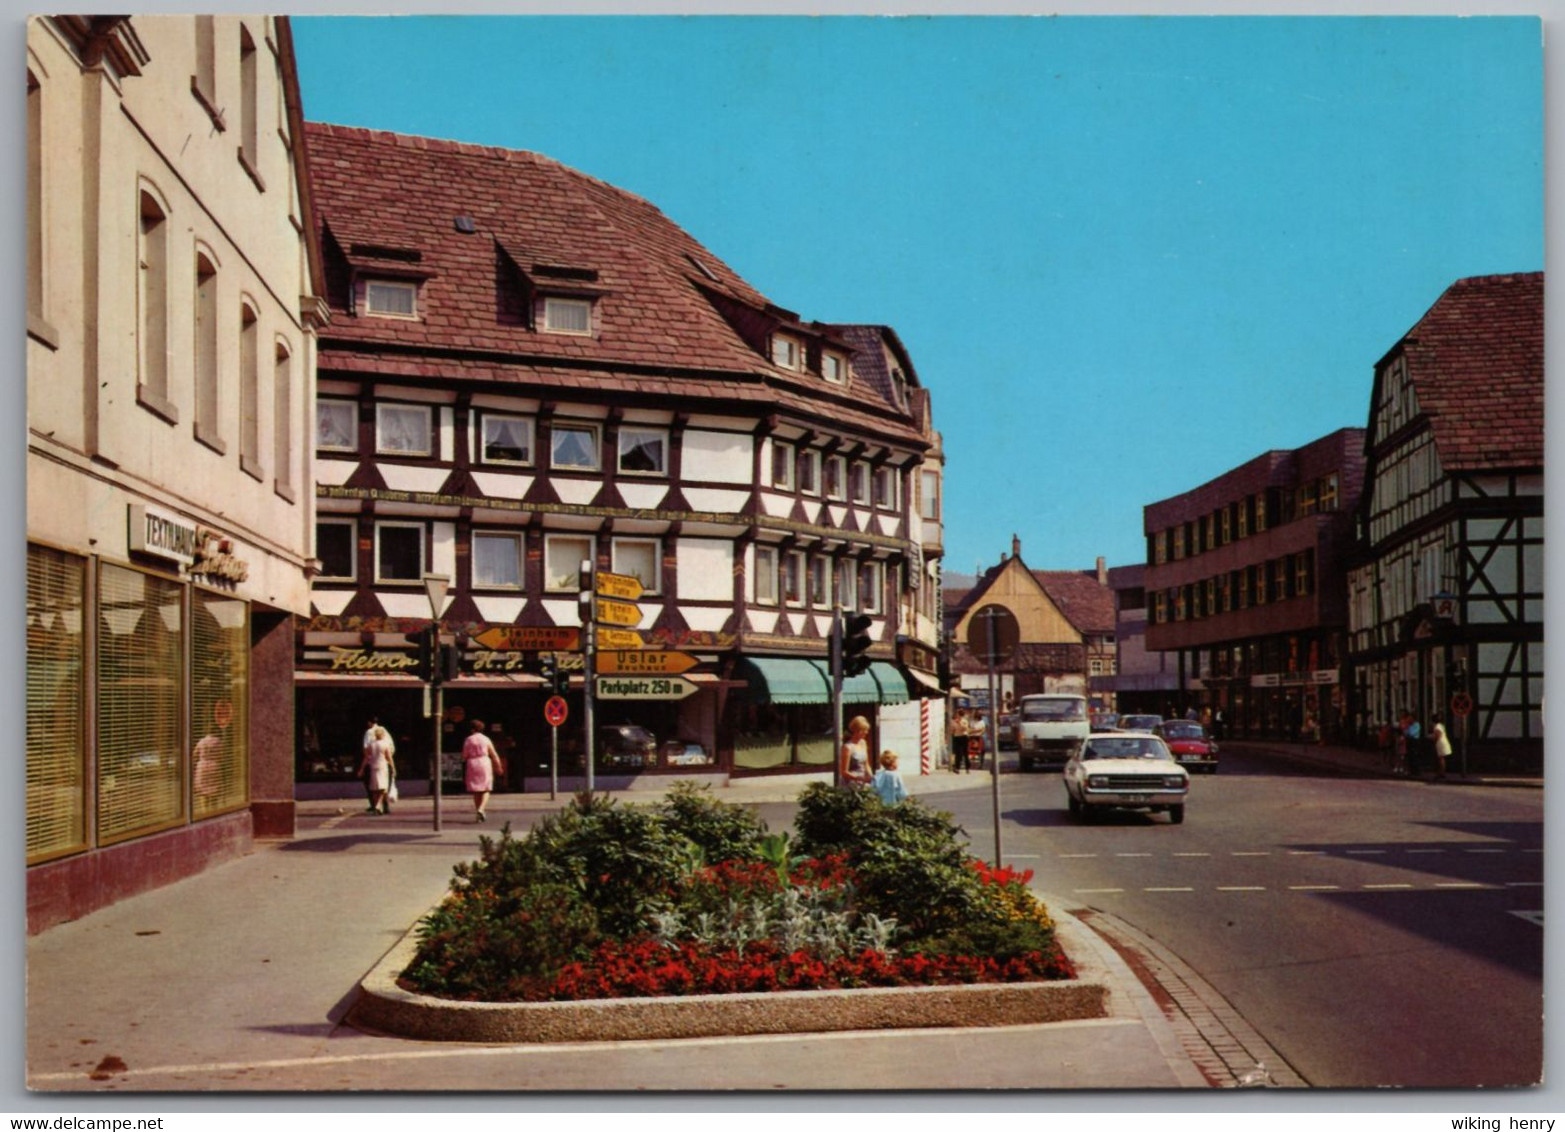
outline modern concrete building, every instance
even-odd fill
[[[287,19],[257,16],[143,17],[35,17],[28,25],[27,853],[29,927],[39,929],[246,851],[255,836],[289,835],[293,827],[293,616],[308,612],[313,519],[312,415],[315,332],[322,317],[297,80]]]
[[[647,201],[537,154],[313,123],[308,129],[333,325],[322,339],[315,440],[320,573],[298,635],[299,773],[304,790],[350,791],[365,719],[376,715],[396,735],[405,789],[428,777],[433,743],[407,635],[429,624],[425,572],[451,577],[442,628],[461,648],[460,672],[446,686],[441,748],[459,749],[465,718],[482,717],[508,759],[512,789],[547,789],[551,766],[540,648],[572,671],[569,722],[559,730],[562,775],[584,771],[578,600],[582,564],[640,580],[641,641],[696,657],[685,698],[599,700],[594,735],[596,782],[619,788],[646,774],[746,775],[830,771],[834,758],[826,661],[834,607],[870,614],[874,666],[846,689],[847,714],[867,713],[909,756],[928,723],[918,701],[936,684],[942,463],[929,400],[900,337],[887,326],[810,322],[770,301]],[[528,635],[532,649],[504,647]]]
[[[1120,713],[1165,714],[1177,703],[1179,688],[1176,656],[1149,650],[1146,643],[1148,608],[1145,584],[1146,565],[1136,564],[1108,569],[1108,585],[1113,592],[1116,622],[1114,636],[1115,668],[1112,674],[1089,677],[1089,686],[1095,698],[1104,701],[1108,709]]]

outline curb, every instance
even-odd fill
[[[1300,750],[1262,744],[1253,745],[1239,741],[1233,741],[1231,747],[1249,754],[1336,772],[1345,777],[1431,783],[1430,779],[1418,776],[1392,774],[1381,767],[1359,766]],[[1505,777],[1451,775],[1443,781],[1445,785],[1460,786],[1469,785],[1529,789],[1543,789],[1544,779],[1523,776]]]
[[[1081,922],[1052,910],[1062,944],[1078,967],[1079,979],[1059,982],[974,984],[956,986],[777,992],[538,1003],[492,1003],[453,1001],[405,990],[396,981],[418,950],[415,924],[364,978],[346,1020],[355,1027],[396,1036],[428,1041],[507,1043],[551,1043],[664,1039],[898,1029],[991,1027],[1139,1016],[1134,1007],[1115,1003],[1108,963]]]

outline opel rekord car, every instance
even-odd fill
[[[1068,761],[1062,774],[1071,815],[1086,818],[1113,808],[1167,813],[1172,824],[1183,823],[1190,774],[1174,760],[1166,744],[1155,735],[1126,732],[1092,733],[1080,751]]]

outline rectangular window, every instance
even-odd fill
[[[1320,480],[1319,499],[1319,509],[1323,512],[1336,510],[1338,497],[1338,476],[1335,472]]]
[[[778,490],[793,490],[795,453],[794,445],[775,440],[772,443],[772,486]]]
[[[831,606],[831,599],[829,581],[829,560],[821,555],[811,556],[809,563],[809,601],[812,606],[819,608]]]
[[[1258,606],[1266,604],[1268,599],[1268,580],[1266,564],[1262,563],[1249,568],[1251,575],[1251,588],[1253,604]]]
[[[364,306],[366,313],[379,316],[411,318],[416,317],[416,305],[417,285],[410,282],[397,282],[381,280],[368,280],[364,289]]]
[[[1289,596],[1288,589],[1289,577],[1286,559],[1276,559],[1269,564],[1272,576],[1272,597],[1274,601],[1283,601]]]
[[[1297,505],[1297,513],[1301,518],[1315,513],[1319,504],[1319,481],[1313,481],[1301,486],[1298,491]]]
[[[1300,596],[1306,596],[1313,592],[1313,569],[1314,551],[1305,551],[1295,556],[1295,595]]]
[[[858,610],[858,585],[859,563],[850,559],[843,559],[838,566],[838,599],[845,610],[854,611]]]
[[[646,593],[657,594],[661,592],[660,576],[661,544],[655,539],[614,538],[611,545],[612,572],[635,578],[641,583]]]
[[[877,467],[874,474],[874,503],[879,509],[894,510],[898,507],[897,490],[898,473],[896,469],[888,467]]]
[[[804,601],[805,553],[794,550],[786,555],[783,565],[783,594],[785,602],[790,605],[802,605]]]
[[[855,463],[850,467],[849,490],[850,499],[854,504],[866,505],[870,504],[870,479],[868,465],[861,463]]]
[[[420,582],[425,572],[424,537],[425,531],[423,523],[391,522],[376,522],[375,532],[376,544],[376,581]]]
[[[1205,582],[1205,596],[1203,608],[1203,614],[1209,616],[1214,614],[1218,611],[1217,602],[1217,580],[1209,577]]]
[[[357,548],[357,520],[350,518],[323,518],[316,520],[316,556],[322,563],[319,581],[352,581],[356,579]]]
[[[44,207],[45,195],[43,183],[44,166],[43,155],[45,151],[42,134],[44,124],[41,85],[30,68],[27,73],[27,256],[27,312],[41,319],[44,315],[44,273],[46,258],[44,248]]]
[[[240,25],[240,133],[241,157],[247,160],[252,171],[259,173],[259,148],[257,50],[248,29]]]
[[[1182,560],[1185,555],[1185,529],[1183,523],[1173,528],[1173,543],[1172,556],[1174,560]]]
[[[824,351],[821,358],[822,375],[826,381],[838,384],[846,384],[848,375],[848,364],[846,359],[843,355],[830,351]]]
[[[1242,539],[1248,537],[1249,531],[1252,500],[1248,497],[1237,504],[1237,536]]]
[[[1258,534],[1262,533],[1267,529],[1268,519],[1267,499],[1265,493],[1255,495],[1254,531]]]
[[[192,817],[196,820],[242,808],[249,804],[249,728],[248,663],[250,639],[249,604],[223,594],[195,587],[191,591],[191,707],[193,730],[190,776]]]
[[[474,531],[472,535],[472,585],[476,588],[520,589],[523,585],[523,555],[524,537],[520,532]]]
[[[1166,596],[1161,590],[1153,594],[1153,622],[1159,624],[1167,622],[1167,607]]]
[[[260,453],[259,327],[256,312],[247,304],[241,306],[239,356],[240,402],[240,433],[239,442],[241,468],[257,478],[261,478]]]
[[[166,213],[150,192],[143,191],[140,196],[140,218],[138,256],[138,299],[139,395],[148,406],[167,418],[177,419],[168,400],[168,295],[167,253],[168,227]]]
[[[1184,621],[1188,614],[1190,587],[1185,586],[1175,589],[1174,608],[1175,621]]]
[[[940,477],[938,472],[926,470],[920,473],[921,481],[921,517],[926,521],[938,522],[940,518]]]
[[[99,570],[97,693],[97,824],[99,844],[108,844],[178,824],[185,816],[184,700],[186,639],[183,584],[162,577],[106,563]]]
[[[317,450],[342,451],[352,452],[357,450],[357,406],[355,402],[318,399],[316,405]]]
[[[410,456],[430,456],[434,454],[431,409],[426,405],[411,405],[378,404],[376,408],[377,424],[377,453]]]
[[[555,422],[551,428],[551,466],[558,469],[579,470],[597,470],[600,466],[598,425],[593,424],[566,422]]]
[[[1220,545],[1226,545],[1232,541],[1232,508],[1224,507],[1219,513],[1219,533]]]
[[[274,478],[278,491],[285,494],[292,500],[292,491],[295,482],[292,451],[293,423],[292,371],[290,351],[284,342],[279,339],[275,349],[273,404]]]
[[[799,368],[801,353],[800,344],[797,340],[786,335],[774,334],[771,341],[772,361],[780,367],[796,370]]]
[[[194,365],[195,391],[194,404],[196,437],[219,452],[225,451],[219,430],[218,292],[216,269],[207,257],[198,253],[196,257],[194,319]]]
[[[590,537],[557,535],[545,535],[545,589],[552,592],[581,591],[581,562],[594,558],[593,543]]]
[[[27,551],[26,631],[26,853],[28,865],[81,850],[86,844],[86,793],[84,711],[84,641],[85,559],[59,551],[29,544]]]
[[[497,414],[485,413],[480,417],[481,441],[481,461],[488,463],[504,463],[530,465],[533,461],[533,421],[529,418]]]
[[[775,547],[757,545],[754,550],[754,570],[755,600],[757,604],[773,605],[777,604],[777,565],[777,551]]]
[[[623,473],[643,475],[667,475],[669,434],[667,430],[627,426],[621,426],[618,435],[619,469]]]
[[[834,500],[845,500],[846,494],[847,465],[844,457],[834,455],[826,458],[823,469],[823,486],[825,497]]]
[[[580,335],[590,335],[592,306],[591,300],[548,296],[543,299],[542,328],[545,332]]]
[[[798,490],[804,494],[817,495],[820,490],[820,453],[813,449],[805,449],[799,453],[798,466]]]
[[[883,612],[884,578],[884,564],[877,561],[863,564],[860,571],[860,608],[863,613],[878,615]]]

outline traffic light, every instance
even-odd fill
[[[585,628],[592,620],[595,584],[593,562],[592,558],[583,558],[580,563],[579,571],[580,577],[579,614],[580,624]]]
[[[461,675],[461,669],[460,665],[461,653],[460,647],[454,644],[440,644],[439,649],[439,677],[438,682],[449,682],[458,679]]]
[[[414,633],[405,634],[405,640],[415,648],[416,663],[415,674],[420,681],[428,682],[432,680],[434,671],[434,645],[432,629],[428,628]]]
[[[868,632],[872,622],[870,615],[861,613],[847,616],[844,623],[843,655],[843,673],[845,677],[852,677],[866,672],[870,666],[870,658],[866,655],[871,643]]]
[[[559,690],[559,664],[556,656],[553,652],[541,654],[541,676],[551,692],[557,695]]]

